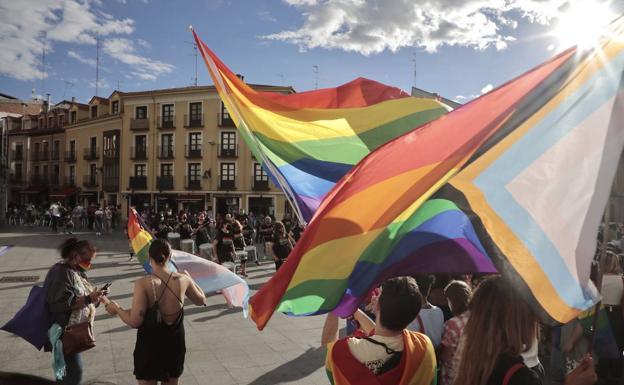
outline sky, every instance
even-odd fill
[[[133,91],[193,85],[195,75],[195,57],[189,25],[193,26],[198,35],[234,72],[243,74],[248,83],[288,85],[299,91],[338,86],[359,77],[364,77],[409,91],[413,85],[463,103],[519,75],[546,60],[575,42],[591,22],[610,20],[624,10],[623,1],[572,0],[241,0],[0,0],[0,92],[21,98],[50,93],[53,102],[74,97],[85,103],[96,93],[96,53],[99,44],[99,96],[108,97],[114,90]],[[200,56],[197,61],[198,85],[212,84],[205,66]],[[45,41],[45,67],[41,60]]]

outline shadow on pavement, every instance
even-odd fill
[[[325,349],[320,347],[316,348],[310,348],[299,356],[288,362],[281,365],[257,378],[248,385],[258,385],[273,384],[285,382],[293,382],[299,380],[308,376],[324,365],[324,359]]]

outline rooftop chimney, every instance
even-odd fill
[[[73,105],[76,101],[76,97],[74,96],[72,96],[71,101]]]
[[[240,80],[244,82],[244,75],[240,74],[236,74],[236,75]]]

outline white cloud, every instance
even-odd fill
[[[387,49],[394,52],[402,47],[419,46],[432,53],[443,45],[468,47],[478,50],[482,50],[493,47],[499,50],[505,49],[510,41],[514,41],[513,30],[518,26],[518,20],[523,18],[534,23],[546,23],[560,15],[559,7],[568,0],[463,0],[425,0],[416,2],[411,0],[283,0],[284,2],[301,10],[304,23],[299,29],[283,31],[262,37],[266,39],[284,41],[296,44],[303,50],[315,48],[338,49],[357,52],[367,55],[381,52]]]
[[[172,72],[175,67],[171,64],[141,56],[136,53],[133,41],[125,38],[112,38],[104,41],[102,46],[104,52],[119,61],[132,67],[134,75],[146,80],[155,80],[159,75]]]
[[[151,48],[151,44],[145,40],[143,39],[137,39],[137,43],[142,47],[147,49]]]
[[[42,35],[47,32],[46,49],[53,52],[55,42],[64,42],[82,44],[95,44],[95,35],[106,36],[116,34],[131,34],[134,30],[134,22],[130,19],[119,20],[96,9],[97,2],[93,1],[71,0],[31,0],[27,1],[0,1],[0,69],[0,74],[20,80],[30,80],[42,78],[45,74],[41,66],[40,57],[42,50]]]
[[[481,94],[485,94],[489,92],[494,88],[492,84],[488,84],[481,89]]]
[[[258,18],[263,21],[275,22],[278,20],[268,11],[259,11],[257,14]]]
[[[68,56],[75,59],[84,64],[86,64],[95,67],[96,65],[96,60],[82,57],[80,54],[72,50],[69,50],[67,54],[68,54]]]
[[[106,79],[100,79],[98,80],[99,90],[106,89],[111,89],[111,86]],[[94,88],[95,88],[96,81],[90,81],[89,83],[89,87]]]
[[[142,80],[148,80],[152,81],[157,79],[157,77],[155,75],[147,73],[133,72],[132,71],[132,75],[141,79]]]

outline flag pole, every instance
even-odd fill
[[[601,288],[602,284],[603,272],[601,271],[600,262],[605,256],[608,242],[608,236],[610,228],[610,217],[611,189],[609,192],[609,197],[607,201],[607,206],[604,213],[604,220],[603,235],[596,269],[595,284],[600,295],[601,293]],[[600,310],[602,303],[602,299],[595,304],[594,312],[588,347],[588,353],[591,354],[593,349]]]

